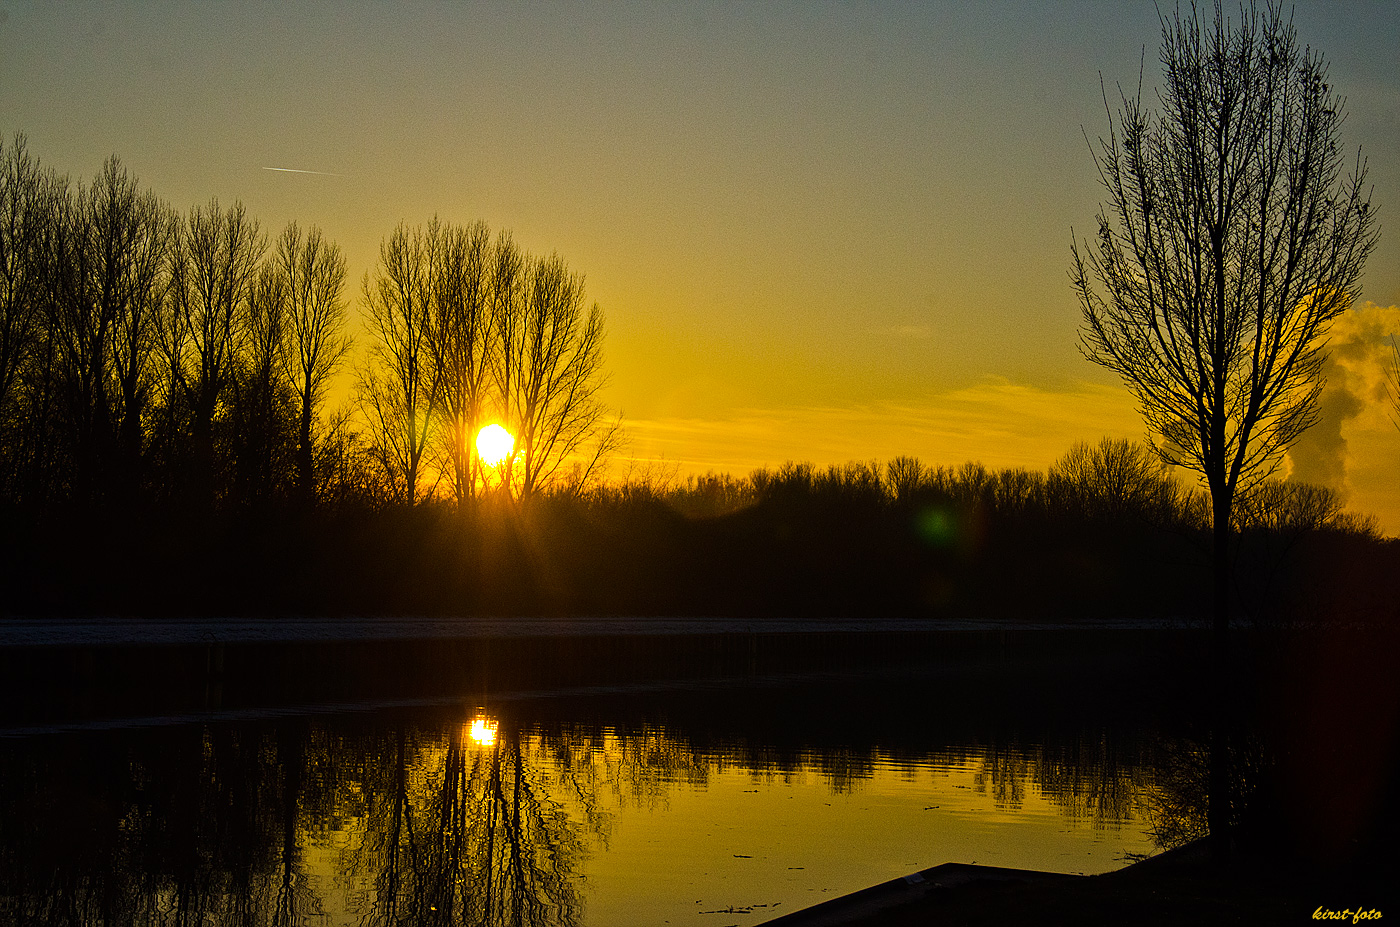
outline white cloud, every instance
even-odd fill
[[[1340,316],[1330,331],[1328,361],[1325,372],[1328,379],[1319,407],[1318,425],[1306,432],[1289,453],[1292,478],[1321,483],[1341,493],[1352,510],[1377,516],[1385,533],[1400,537],[1400,434],[1395,423],[1396,411],[1387,392],[1386,379],[1392,357],[1391,338],[1400,334],[1400,306],[1380,306],[1368,302]]]

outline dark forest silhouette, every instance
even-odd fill
[[[837,617],[887,615],[916,617],[1199,621],[1209,612],[1210,533],[1206,502],[1165,475],[1145,449],[1123,440],[1074,447],[1048,472],[928,467],[911,458],[822,469],[794,464],[740,478],[713,476],[676,482],[633,480],[580,492],[543,493],[523,505],[492,495],[465,504],[346,505],[309,512],[278,510],[204,514],[154,508],[138,519],[104,519],[85,509],[10,510],[5,522],[6,608],[13,614],[251,615],[478,614],[708,615]],[[1400,551],[1324,489],[1288,483],[1263,483],[1240,507],[1235,583],[1243,621],[1250,626],[1390,620],[1396,605],[1373,579],[1393,569]]]

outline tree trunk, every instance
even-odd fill
[[[307,509],[313,508],[315,501],[314,468],[313,446],[311,432],[311,406],[307,396],[303,394],[299,423],[297,459],[297,477],[299,501]]]
[[[1216,866],[1223,869],[1230,862],[1230,766],[1228,724],[1230,696],[1229,676],[1230,500],[1223,489],[1212,492],[1213,512],[1212,574],[1213,591],[1212,651],[1209,685],[1211,689],[1209,702],[1210,757],[1207,814],[1211,855]]]

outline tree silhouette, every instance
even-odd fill
[[[520,365],[513,358],[513,354],[524,341],[522,308],[528,289],[528,259],[515,244],[509,233],[503,231],[499,236],[492,258],[490,273],[490,323],[492,335],[491,372],[495,409],[511,427],[517,429],[513,433],[517,440],[514,450],[517,454],[520,448],[518,427],[514,425],[514,397],[518,389],[516,382]],[[500,469],[505,490],[508,494],[515,458],[513,453]]]
[[[323,237],[319,228],[313,227],[303,236],[296,222],[290,223],[279,238],[273,260],[276,271],[287,290],[287,344],[283,356],[287,379],[294,391],[297,417],[296,486],[303,504],[313,503],[316,495],[315,458],[317,417],[331,376],[349,351],[351,341],[345,333],[345,307],[341,299],[347,265],[339,246]]]
[[[605,382],[602,369],[603,316],[597,304],[585,310],[583,276],[571,272],[557,254],[546,258],[524,258],[524,285],[512,291],[513,298],[500,298],[493,304],[497,344],[495,378],[502,411],[517,440],[510,469],[519,471],[519,496],[528,498],[556,476],[564,462],[591,442],[596,442],[596,450],[575,481],[586,481],[593,464],[616,444],[619,426],[605,423],[605,410],[596,395]]]
[[[429,252],[423,231],[400,224],[381,245],[379,265],[373,277],[364,275],[363,290],[372,342],[368,364],[359,371],[359,402],[370,427],[375,457],[395,500],[413,506],[424,494],[422,481],[437,403],[437,387],[429,340],[432,325]]]
[[[1232,21],[1218,0],[1208,21],[1194,5],[1189,16],[1162,17],[1164,87],[1159,93],[1160,113],[1124,94],[1120,112],[1094,156],[1109,202],[1099,213],[1097,240],[1074,245],[1072,277],[1083,311],[1082,350],[1089,359],[1119,373],[1136,395],[1162,459],[1199,472],[1211,494],[1213,621],[1216,640],[1208,817],[1214,856],[1222,864],[1228,857],[1230,753],[1225,643],[1229,624],[1230,542],[1236,499],[1272,473],[1284,451],[1315,421],[1326,335],[1331,321],[1352,303],[1366,258],[1376,240],[1361,156],[1347,174],[1339,138],[1345,104],[1332,90],[1321,54],[1299,47],[1293,26],[1273,2],[1261,13],[1252,2]]]
[[[452,490],[459,504],[475,494],[479,467],[474,438],[484,418],[488,397],[489,378],[491,271],[493,252],[489,229],[482,221],[463,227],[434,219],[428,230],[431,271],[431,315],[430,348],[440,387],[441,445]],[[509,239],[502,236],[495,248],[511,247]]]
[[[260,506],[285,497],[293,481],[296,415],[294,394],[285,374],[291,323],[290,300],[286,280],[274,264],[264,263],[248,300],[231,392],[228,421],[235,485],[235,497],[245,505]]]
[[[46,265],[45,326],[57,367],[67,477],[72,497],[87,503],[111,495],[110,486],[129,493],[141,453],[141,419],[147,399],[145,383],[150,364],[154,318],[164,296],[166,251],[172,226],[168,211],[152,193],[139,193],[136,180],[112,156],[90,185],[55,198],[42,256]]]
[[[104,297],[115,303],[111,351],[112,405],[115,451],[107,466],[113,471],[108,483],[116,494],[128,496],[139,488],[145,444],[144,422],[152,399],[151,377],[155,351],[155,326],[169,286],[168,256],[177,221],[174,211],[151,192],[139,193],[136,182],[112,156],[88,192],[84,207],[103,253]]]
[[[0,483],[12,498],[19,494],[20,472],[27,469],[23,453],[32,446],[23,437],[36,421],[31,409],[26,409],[25,380],[33,378],[43,335],[40,313],[40,293],[47,270],[39,252],[52,222],[53,202],[62,192],[61,183],[28,154],[25,136],[17,133],[8,142],[0,135],[0,444],[4,449],[4,459],[0,461]]]
[[[1052,494],[1067,499],[1082,515],[1121,519],[1146,515],[1160,521],[1167,519],[1179,509],[1179,491],[1160,459],[1150,448],[1132,441],[1105,437],[1095,445],[1079,441],[1051,467],[1048,476]]]
[[[1089,359],[1119,373],[1136,395],[1163,460],[1201,473],[1213,503],[1214,625],[1223,632],[1228,626],[1228,545],[1236,495],[1271,474],[1285,449],[1315,421],[1325,338],[1330,322],[1353,302],[1365,259],[1375,242],[1364,159],[1346,173],[1339,136],[1345,105],[1329,85],[1322,56],[1298,45],[1293,26],[1273,3],[1261,14],[1251,2],[1233,22],[1217,1],[1209,21],[1199,11],[1162,19],[1164,83],[1159,112],[1124,94],[1121,110],[1094,157],[1109,200],[1099,215],[1097,240],[1074,246],[1072,277],[1083,311],[1082,350]]]
[[[171,269],[171,296],[159,327],[159,343],[164,362],[168,409],[188,414],[195,498],[201,505],[212,502],[216,491],[214,425],[234,378],[248,305],[253,295],[266,242],[256,221],[247,215],[241,202],[226,210],[213,200],[205,207],[195,206],[180,226]],[[171,414],[173,440],[180,440],[178,414]]]

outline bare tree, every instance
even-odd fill
[[[39,165],[27,153],[25,136],[17,134],[8,142],[0,135],[0,410],[5,409],[12,398],[25,354],[34,336],[38,298],[37,269],[34,252],[40,223],[46,220],[48,211],[44,203],[44,186]]]
[[[88,211],[99,241],[105,242],[103,263],[106,297],[116,303],[111,354],[116,450],[112,465],[117,492],[129,494],[139,483],[145,431],[143,425],[152,397],[152,382],[158,316],[166,300],[169,283],[169,256],[178,221],[172,209],[151,191],[138,192],[137,183],[113,156],[89,191]]]
[[[424,495],[425,458],[437,409],[437,386],[430,347],[432,293],[427,242],[423,231],[400,224],[381,245],[380,261],[373,278],[367,273],[362,284],[373,342],[367,364],[359,372],[359,403],[372,435],[373,453],[396,500],[412,506]]]
[[[1234,21],[1216,0],[1213,18],[1198,11],[1162,19],[1164,84],[1156,111],[1126,96],[1095,156],[1107,197],[1095,242],[1074,245],[1072,278],[1083,309],[1082,349],[1088,358],[1119,373],[1136,395],[1163,460],[1201,473],[1212,501],[1215,628],[1228,628],[1229,538],[1235,496],[1272,473],[1283,451],[1315,420],[1325,339],[1330,322],[1354,300],[1364,261],[1375,243],[1364,159],[1346,169],[1339,136],[1345,106],[1327,81],[1326,65],[1318,53],[1299,47],[1293,26],[1272,3],[1261,13],[1251,2]]]
[[[1301,533],[1347,524],[1341,496],[1327,487],[1284,480],[1271,479],[1257,484],[1237,500],[1236,524],[1243,530],[1261,530],[1289,536],[1291,540]]]
[[[247,305],[252,296],[266,242],[255,219],[248,217],[241,202],[226,210],[214,199],[205,207],[195,206],[180,225],[172,262],[170,298],[159,329],[159,343],[165,366],[168,409],[180,407],[188,412],[198,496],[212,501],[214,488],[214,424],[233,377]]]
[[[320,229],[312,227],[304,238],[295,222],[289,224],[278,240],[275,265],[286,289],[288,318],[286,336],[289,342],[283,356],[287,380],[295,392],[297,407],[297,492],[305,504],[315,499],[315,426],[328,382],[348,352],[351,342],[345,332],[345,307],[341,299],[347,267],[339,246],[323,238]]]
[[[34,345],[40,320],[41,265],[38,252],[45,226],[51,221],[54,183],[27,152],[25,135],[17,134],[7,143],[0,135],[0,426],[8,424],[13,414],[23,368]]]
[[[1082,349],[1088,358],[1118,373],[1137,396],[1160,457],[1201,474],[1211,497],[1213,618],[1216,638],[1208,818],[1213,856],[1222,865],[1229,857],[1231,737],[1226,715],[1229,702],[1226,640],[1229,626],[1230,540],[1236,498],[1273,473],[1282,454],[1314,421],[1329,323],[1353,302],[1366,258],[1375,242],[1364,161],[1359,154],[1348,173],[1339,140],[1344,104],[1331,89],[1321,55],[1298,46],[1295,30],[1273,2],[1261,13],[1252,2],[1232,21],[1218,0],[1208,19],[1193,5],[1189,16],[1162,17],[1164,82],[1157,112],[1128,96],[1095,156],[1109,204],[1100,211],[1097,241],[1074,247],[1072,278],[1083,308]]]
[[[526,278],[516,300],[497,299],[493,320],[497,334],[495,379],[502,411],[518,441],[510,469],[519,471],[518,496],[526,499],[552,480],[564,463],[594,441],[602,451],[589,455],[588,469],[617,438],[618,426],[606,421],[606,411],[597,395],[605,381],[602,368],[603,315],[597,304],[585,310],[583,277],[571,272],[557,254],[547,258],[525,259]]]
[[[154,347],[153,328],[168,285],[167,259],[174,221],[171,212],[150,192],[140,193],[137,182],[112,156],[92,183],[63,200],[47,257],[52,286],[48,329],[57,349],[65,382],[66,423],[72,445],[73,491],[79,499],[96,499],[110,486],[127,496],[135,487],[142,449],[142,417],[149,398],[148,383]]]
[[[64,477],[69,495],[84,502],[92,501],[96,492],[95,481],[110,423],[110,408],[107,400],[110,345],[114,323],[111,304],[101,296],[103,271],[98,267],[102,254],[84,214],[85,191],[80,188],[75,195],[68,191],[58,199],[43,254],[46,282],[44,327],[54,353],[58,390],[59,431],[50,439],[62,448]]]
[[[514,360],[522,350],[524,319],[523,305],[526,298],[529,275],[527,258],[516,245],[508,232],[501,231],[492,254],[490,277],[490,323],[492,335],[490,361],[497,413],[513,430],[516,410],[514,403],[521,366]],[[509,495],[515,458],[514,452],[501,468],[503,488]],[[517,430],[512,432],[517,439],[514,451],[519,451],[519,435]]]
[[[151,332],[156,303],[162,298],[168,228],[166,213],[152,193],[139,194],[136,182],[113,156],[88,187],[54,189],[40,250],[44,335],[52,357],[60,428],[47,440],[59,449],[63,482],[70,497],[88,503],[107,496],[114,483],[129,491],[139,461],[141,442],[142,385],[151,355]]]
[[[482,221],[463,227],[433,220],[427,232],[430,255],[431,314],[430,346],[439,387],[441,429],[440,438],[454,494],[460,504],[475,494],[480,469],[474,438],[484,419],[489,385],[489,371],[492,247],[489,229]]]
[[[228,412],[236,496],[241,503],[259,505],[284,497],[294,481],[296,413],[294,393],[286,374],[290,337],[290,297],[286,280],[275,261],[262,264],[246,308]]]
[[[1068,501],[1083,514],[1117,519],[1140,517],[1160,522],[1173,517],[1180,510],[1177,487],[1160,458],[1150,447],[1134,441],[1104,437],[1095,446],[1079,441],[1049,469],[1048,478],[1052,497]]]

